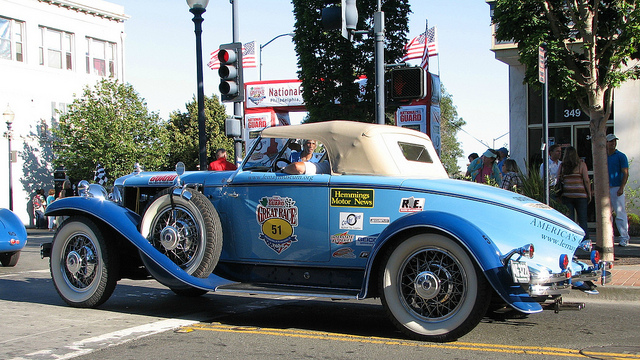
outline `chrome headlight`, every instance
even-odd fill
[[[100,199],[104,200],[108,198],[108,194],[105,188],[98,184],[89,184],[89,182],[85,180],[81,180],[78,185],[78,191],[80,196],[85,197],[91,197]]]
[[[114,186],[112,190],[111,194],[109,194],[109,198],[113,201],[119,205],[121,205],[123,204],[123,200],[121,191],[119,187],[118,186]]]

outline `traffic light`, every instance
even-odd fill
[[[243,68],[242,70],[242,42],[233,43],[220,45],[218,56],[220,63],[220,67],[218,71],[221,81],[219,87],[222,102],[244,102]]]
[[[391,70],[391,82],[389,92],[389,97],[393,100],[405,100],[422,99],[427,95],[426,76],[424,68],[418,67],[399,67]]]
[[[335,4],[327,7],[322,10],[322,23],[325,30],[335,30],[340,29],[342,36],[351,41],[352,30],[356,30],[358,19],[358,12],[356,4],[356,0],[341,0],[341,6],[339,7]]]

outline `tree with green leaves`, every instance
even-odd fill
[[[177,162],[182,161],[186,166],[187,170],[196,170],[199,163],[198,111],[197,105],[197,101],[194,96],[191,102],[186,104],[187,113],[183,113],[176,111],[171,113],[169,122],[166,125],[166,130],[169,136],[168,147],[169,145],[169,153],[167,159],[167,166],[172,169]],[[215,156],[216,149],[225,148],[227,151],[229,160],[233,162],[234,154],[234,143],[232,138],[228,138],[225,134],[225,120],[227,117],[224,105],[220,103],[217,96],[208,97],[206,95],[204,99],[205,117],[205,126],[207,137],[207,154],[211,157]]]
[[[526,66],[526,82],[537,87],[537,61],[538,47],[546,42],[550,95],[558,99],[565,99],[577,104],[590,116],[590,130],[592,146],[597,224],[597,243],[603,250],[603,260],[613,261],[613,233],[611,221],[611,206],[609,197],[606,146],[606,123],[612,112],[612,90],[626,80],[638,78],[639,68],[636,62],[631,60],[637,57],[640,46],[640,7],[636,0],[577,0],[573,1],[551,0],[496,0],[493,20],[496,25],[496,40],[515,41],[518,45],[520,62]]]
[[[460,171],[457,161],[459,157],[463,157],[463,151],[457,139],[457,133],[460,128],[467,124],[464,120],[458,116],[457,108],[453,103],[453,96],[446,91],[443,85],[441,87],[440,114],[441,118],[440,123],[441,151],[440,158],[448,174],[451,176],[457,175]]]
[[[308,121],[323,121],[336,119],[375,122],[375,109],[374,94],[375,80],[374,48],[375,40],[372,33],[365,35],[355,35],[352,43],[342,37],[338,31],[324,31],[321,20],[321,11],[328,2],[324,0],[293,0],[295,19],[295,35],[293,39],[298,56],[299,76],[302,82],[304,100],[309,113]],[[403,56],[403,48],[407,41],[409,0],[385,0],[381,6],[385,14],[386,29],[385,36],[385,63],[394,63]],[[357,29],[362,30],[373,30],[373,15],[377,8],[377,0],[357,1],[359,17]],[[362,75],[368,79],[364,99],[361,99],[359,86],[355,81]]]
[[[132,172],[136,161],[148,169],[158,169],[164,165],[167,152],[165,144],[167,137],[158,114],[149,112],[144,101],[130,84],[124,84],[116,80],[102,79],[93,88],[86,86],[81,97],[75,99],[66,112],[61,115],[58,126],[53,129],[54,166],[66,166],[68,177],[78,180],[82,179],[93,180],[96,163],[103,164],[110,182],[116,178]]]

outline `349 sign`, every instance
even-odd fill
[[[579,118],[582,114],[580,109],[565,109],[564,112],[564,118]]]

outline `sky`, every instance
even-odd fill
[[[489,6],[484,0],[414,0],[410,2],[412,12],[409,17],[409,40],[425,31],[426,23],[438,29],[439,56],[430,58],[430,71],[440,75],[442,84],[452,97],[459,116],[468,123],[457,133],[465,156],[458,161],[461,167],[467,164],[466,156],[474,151],[481,154],[489,147],[509,147],[508,122],[508,66],[496,60],[492,51]],[[124,7],[125,13],[130,17],[125,23],[125,78],[146,101],[150,111],[159,112],[161,119],[168,119],[171,111],[186,111],[185,104],[193,99],[196,92],[196,65],[194,23],[186,1],[174,0],[108,0]],[[293,32],[294,26],[293,6],[289,0],[236,0],[238,8],[240,41],[244,43],[255,40],[257,44],[265,44],[278,35]],[[202,34],[204,74],[204,89],[207,96],[218,93],[218,72],[208,69],[209,54],[222,44],[232,42],[232,6],[229,0],[210,0],[203,17]],[[262,49],[262,80],[296,79],[297,59],[291,36],[282,36]],[[259,70],[245,68],[244,81],[259,81]]]

